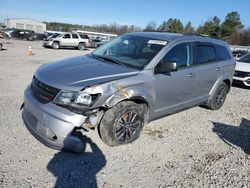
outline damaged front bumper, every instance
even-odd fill
[[[24,123],[33,136],[41,142],[48,147],[55,149],[62,150],[60,149],[72,150],[78,153],[82,152],[83,148],[83,144],[80,138],[74,134],[76,130],[81,129],[85,129],[92,128],[99,124],[99,122],[103,114],[100,110],[93,113],[89,113],[89,116],[85,115],[80,115],[58,106],[52,103],[43,104],[39,102],[33,97],[29,86],[25,91],[24,100],[24,105],[22,111],[22,116]]]

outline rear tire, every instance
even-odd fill
[[[55,49],[59,49],[60,45],[59,42],[53,42],[52,44],[52,48]]]
[[[216,110],[220,109],[223,105],[226,99],[226,96],[229,90],[229,89],[228,85],[224,82],[222,82],[215,92],[211,98],[211,99],[206,105],[207,108],[212,110]]]
[[[78,49],[81,50],[85,50],[86,48],[86,44],[84,43],[79,43],[78,45]]]
[[[117,104],[112,108],[106,111],[99,126],[99,134],[101,138],[104,143],[110,146],[115,146],[130,143],[136,140],[140,135],[143,129],[144,123],[144,105],[140,104],[137,104],[131,101],[124,101]]]

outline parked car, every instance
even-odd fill
[[[99,47],[105,43],[105,41],[103,41],[100,39],[92,39],[90,43],[90,47],[95,48]]]
[[[244,84],[246,86],[250,87],[250,53],[248,53],[236,62],[235,73],[233,78],[235,83]]]
[[[10,38],[11,36],[10,35],[12,32],[18,30],[15,28],[7,28],[3,30],[3,37]]]
[[[42,40],[46,39],[46,35],[41,33],[35,33],[34,38],[37,40]]]
[[[232,52],[235,60],[238,60],[246,54],[249,52],[245,50],[237,50]]]
[[[123,35],[100,47],[89,55],[75,57],[48,64],[42,65],[36,72],[30,85],[25,91],[24,103],[22,107],[22,116],[27,129],[40,141],[49,147],[56,149],[65,149],[83,152],[83,144],[77,136],[78,131],[97,129],[103,142],[110,146],[115,146],[133,142],[139,137],[145,124],[154,120],[194,106],[203,105],[212,110],[217,110],[221,108],[230,89],[234,73],[235,61],[227,43],[221,40],[201,36],[151,32],[137,32]]]
[[[24,40],[28,40],[32,41],[32,40],[36,39],[35,32],[30,30],[20,29],[13,29],[11,30],[12,29],[8,30],[5,33],[5,37],[12,38],[14,38]]]
[[[54,49],[58,49],[64,47],[76,47],[80,50],[85,50],[86,47],[90,46],[90,41],[87,35],[84,35],[76,33],[63,33],[65,34],[61,34],[55,37],[52,37],[48,39],[44,40],[43,45],[45,47],[51,47]]]

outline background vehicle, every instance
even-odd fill
[[[100,39],[92,39],[90,43],[90,47],[95,48],[96,48],[106,43],[107,42]]]
[[[234,51],[232,52],[235,60],[238,60],[246,54],[248,53],[248,51],[242,50],[236,50],[238,51]]]
[[[189,108],[200,105],[205,105],[208,109],[219,110],[223,105],[230,89],[233,77],[235,64],[232,54],[226,42],[212,38],[190,35],[150,32],[137,32],[121,36],[100,47],[91,54],[84,57],[80,56],[41,66],[36,72],[30,86],[26,88],[22,115],[25,125],[34,136],[47,146],[57,149],[65,148],[80,152],[82,147],[81,141],[77,136],[77,131],[93,129],[97,128],[102,141],[110,146],[116,146],[133,142],[139,137],[145,124],[158,118]]]
[[[62,47],[72,47],[76,48],[76,47],[80,50],[85,50],[86,47],[90,46],[90,41],[87,35],[84,35],[76,33],[65,33],[57,36],[53,35],[52,37],[45,40],[44,39],[43,46],[46,47],[51,47],[54,49],[58,49]]]
[[[4,37],[10,38],[14,38],[24,40],[31,40],[29,41],[36,39],[36,35],[34,31],[21,29],[6,29],[4,33]]]
[[[250,87],[250,53],[249,53],[245,55],[236,62],[235,73],[233,79],[234,79],[234,83],[244,84],[246,86]]]

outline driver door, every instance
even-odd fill
[[[69,34],[64,34],[62,37],[62,38],[61,42],[60,42],[62,46],[71,46],[72,45],[71,42],[71,35]]]
[[[155,114],[155,118],[163,116],[167,114],[170,114],[193,105],[194,101],[193,100],[193,95],[196,83],[196,74],[195,70],[192,66],[193,62],[193,55],[192,51],[193,47],[192,43],[181,43],[172,48],[162,59],[157,66],[160,66],[160,62],[177,62],[177,70],[165,73],[155,74],[155,87],[156,99]]]

